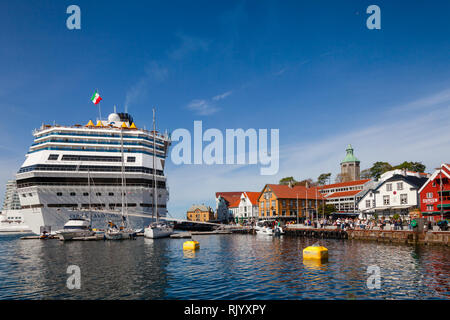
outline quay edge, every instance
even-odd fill
[[[441,232],[437,231],[429,232],[401,231],[403,230],[349,230],[327,229],[303,228],[286,228],[284,233],[288,236],[297,236],[315,238],[343,239],[376,241],[386,243],[420,244],[429,245],[441,245],[450,246],[450,232]]]

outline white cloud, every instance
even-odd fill
[[[194,99],[196,100],[192,100],[188,105],[187,108],[199,115],[210,115],[215,113],[220,109],[214,105],[206,100],[200,99]]]
[[[144,97],[148,92],[149,87],[150,87],[152,82],[156,82],[156,83],[165,81],[168,77],[168,69],[164,67],[160,64],[155,61],[150,61],[145,67],[145,73],[135,84],[130,87],[126,93],[125,104],[125,110],[128,111],[129,106],[133,104],[138,102],[140,98]]]
[[[217,101],[224,99],[233,93],[231,92],[233,91],[227,91],[227,92],[217,95],[212,98],[212,100]]]

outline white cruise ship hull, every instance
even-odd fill
[[[23,209],[23,215],[25,223],[28,226],[32,233],[41,234],[43,229],[52,234],[64,230],[64,226],[70,219],[82,217],[84,215],[89,215],[89,213],[85,211],[77,211],[64,208],[57,209],[49,208],[37,208],[33,209]],[[92,225],[91,223],[92,228],[101,229],[105,229],[109,220],[120,226],[122,219],[121,213],[112,213],[95,211],[91,213]],[[155,221],[153,220],[150,213],[148,218],[141,214],[138,216],[134,216],[130,213],[128,220],[130,226],[134,229],[142,229]]]

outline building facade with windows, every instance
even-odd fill
[[[450,218],[450,164],[442,164],[440,168],[436,169],[434,172],[419,190],[420,200],[420,210],[423,216],[429,217],[435,220],[439,220],[443,218]]]
[[[235,211],[233,216],[236,222],[247,221],[252,220],[250,221],[254,221],[258,218],[259,208],[259,198],[260,192],[243,192],[239,200],[236,208],[233,208]]]
[[[427,180],[426,173],[425,175],[418,173],[397,170],[388,173],[381,177],[376,186],[366,191],[358,202],[358,209],[360,210],[362,218],[367,217],[376,213],[379,216],[392,216],[396,214],[403,216],[408,215],[409,211],[419,206],[419,190]]]
[[[326,204],[334,205],[337,212],[346,213],[353,213],[357,211],[358,207],[356,205],[364,191],[371,187],[373,182],[369,179],[361,179],[363,180],[358,180],[338,183],[321,186],[318,187],[321,193],[326,200]]]
[[[208,222],[211,221],[215,220],[214,212],[212,208],[203,204],[201,205],[193,205],[187,212],[187,220],[192,221]]]
[[[259,204],[259,219],[272,219],[291,220],[293,221],[297,219],[297,213],[299,218],[313,218],[320,214],[317,209],[325,203],[325,199],[317,187],[308,188],[304,186],[296,185],[297,186],[288,185],[266,184],[258,198]]]
[[[234,213],[236,210],[236,206],[240,200],[241,194],[242,196],[243,191],[236,192],[216,192],[215,197],[216,195],[216,208],[217,220],[223,222],[227,222],[233,219]]]

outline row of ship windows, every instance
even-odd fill
[[[121,145],[121,143],[120,142],[94,141],[88,141],[90,140],[83,141],[71,140],[67,139],[61,140],[55,139],[51,139],[41,142],[37,142],[32,144],[32,146],[43,145],[41,144],[52,143],[79,143],[88,144],[109,145]],[[126,146],[140,146],[147,147],[151,149],[153,149],[153,145],[140,143],[138,142],[132,143],[134,142],[124,142],[123,145]],[[164,148],[158,146],[154,146],[157,150],[164,151]]]
[[[47,207],[52,208],[77,208],[80,206],[77,204],[47,204]],[[107,204],[101,203],[93,203],[91,204],[81,204],[80,207],[83,208],[105,208]],[[35,208],[42,208],[45,206],[42,204],[37,204],[33,205],[26,205],[21,207],[22,209]],[[111,203],[107,205],[110,207],[108,208],[112,209],[118,207],[122,207],[122,203]],[[124,207],[137,207],[137,203],[129,203],[124,205]],[[153,207],[153,205],[148,203],[140,203],[140,207]],[[166,204],[158,204],[157,207],[160,208],[166,208]]]
[[[88,138],[93,137],[114,138],[120,138],[120,134],[101,135],[97,134],[91,134],[87,133],[83,134],[72,133],[56,132],[53,132],[38,136],[37,135],[36,140],[44,137],[51,136],[65,136],[63,135],[69,136],[84,137]],[[123,138],[142,139],[150,142],[153,143],[153,138],[149,138],[144,136],[139,135],[137,136],[127,135],[123,135]],[[155,139],[156,144],[160,144],[164,145],[164,142],[157,139]]]
[[[17,173],[21,173],[33,171],[81,171],[104,172],[121,172],[123,167],[117,166],[104,166],[70,165],[49,165],[39,164],[21,168]],[[153,174],[153,169],[145,167],[124,167],[124,172],[137,172],[142,173]],[[156,174],[162,176],[164,172],[161,170],[156,170]]]
[[[45,150],[71,151],[77,151],[98,152],[115,152],[113,153],[121,152],[121,148],[112,148],[114,149],[108,148],[102,148],[72,147],[42,147],[37,149],[28,151],[28,154]],[[129,153],[133,153],[146,154],[151,156],[155,156],[153,152],[149,152],[142,150],[127,149],[123,152]],[[164,159],[165,155],[156,154],[156,158],[157,157]]]
[[[59,196],[63,196],[63,193],[61,192],[57,192],[56,195]],[[76,193],[74,192],[70,192],[69,195],[72,196],[76,196]],[[98,196],[102,196],[102,193],[100,192],[96,192],[95,195]],[[89,193],[87,192],[85,192],[81,195],[85,196],[89,196]],[[116,195],[112,192],[109,192],[108,195],[109,196],[113,196]],[[24,193],[23,192],[22,197],[26,198],[28,194]],[[34,195],[31,193],[29,193],[28,196],[31,197]],[[158,196],[160,199],[161,195],[161,194],[159,194]],[[127,193],[123,193],[124,197],[126,194]],[[120,193],[119,194],[120,196]]]
[[[107,156],[92,156],[72,155],[63,155],[61,159],[61,161],[92,161],[113,162],[120,162],[122,161],[122,157]],[[58,160],[59,156],[59,154],[50,154],[48,158],[48,160]],[[127,162],[134,162],[136,161],[136,157],[128,156],[127,158]]]

